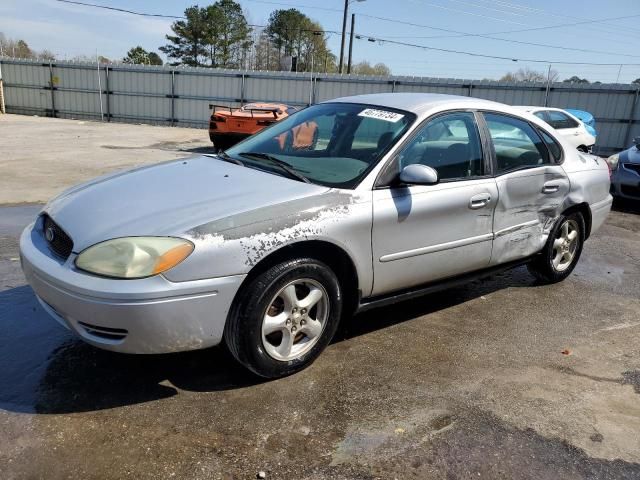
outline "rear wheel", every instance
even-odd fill
[[[234,357],[254,373],[267,378],[275,378],[292,374],[310,365],[331,341],[339,322],[342,308],[342,296],[338,279],[330,268],[323,263],[311,258],[299,258],[274,265],[251,280],[238,295],[231,310],[225,330],[225,341]]]
[[[530,272],[538,279],[547,283],[552,283],[562,281],[571,274],[579,259],[582,251],[585,234],[585,224],[582,215],[578,212],[567,215],[562,215],[550,233],[548,241],[540,255],[533,261],[528,266]]]

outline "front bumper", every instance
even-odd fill
[[[640,174],[626,168],[621,165],[618,165],[612,176],[611,183],[611,192],[613,196],[635,200],[640,200]]]
[[[60,323],[74,332],[88,343],[104,349],[128,353],[164,353],[205,348],[220,343],[229,309],[236,293],[245,276],[241,275],[184,282],[171,282],[161,275],[144,279],[130,280],[109,279],[88,274],[77,270],[74,265],[75,253],[63,262],[51,252],[36,223],[26,228],[20,237],[20,254],[22,267],[26,278],[46,311]]]

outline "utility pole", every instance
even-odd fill
[[[344,56],[344,52],[346,31],[346,27],[348,11],[348,7],[350,3],[355,2],[363,2],[367,0],[345,0],[344,10],[343,17],[342,34],[341,39],[341,46],[339,62],[338,73],[343,74]]]
[[[351,19],[350,41],[349,46],[348,60],[347,69],[347,74],[351,74],[352,56],[352,52],[354,36],[355,20],[355,14],[352,14]]]
[[[345,0],[342,29],[341,44],[338,73],[342,74],[343,69],[344,53],[346,27],[348,8],[349,0]]]

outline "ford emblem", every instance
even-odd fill
[[[52,227],[48,227],[45,232],[45,237],[48,242],[52,242],[53,241],[55,237],[55,233],[53,228]]]

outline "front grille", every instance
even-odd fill
[[[636,173],[640,175],[640,164],[628,163],[624,163],[623,166],[625,169],[633,171]]]
[[[66,260],[72,252],[73,248],[73,242],[69,236],[47,215],[44,216],[43,229],[44,235],[48,245],[54,253]]]
[[[620,185],[621,193],[627,196],[636,197],[640,198],[640,187],[636,187],[622,184],[624,185]]]

